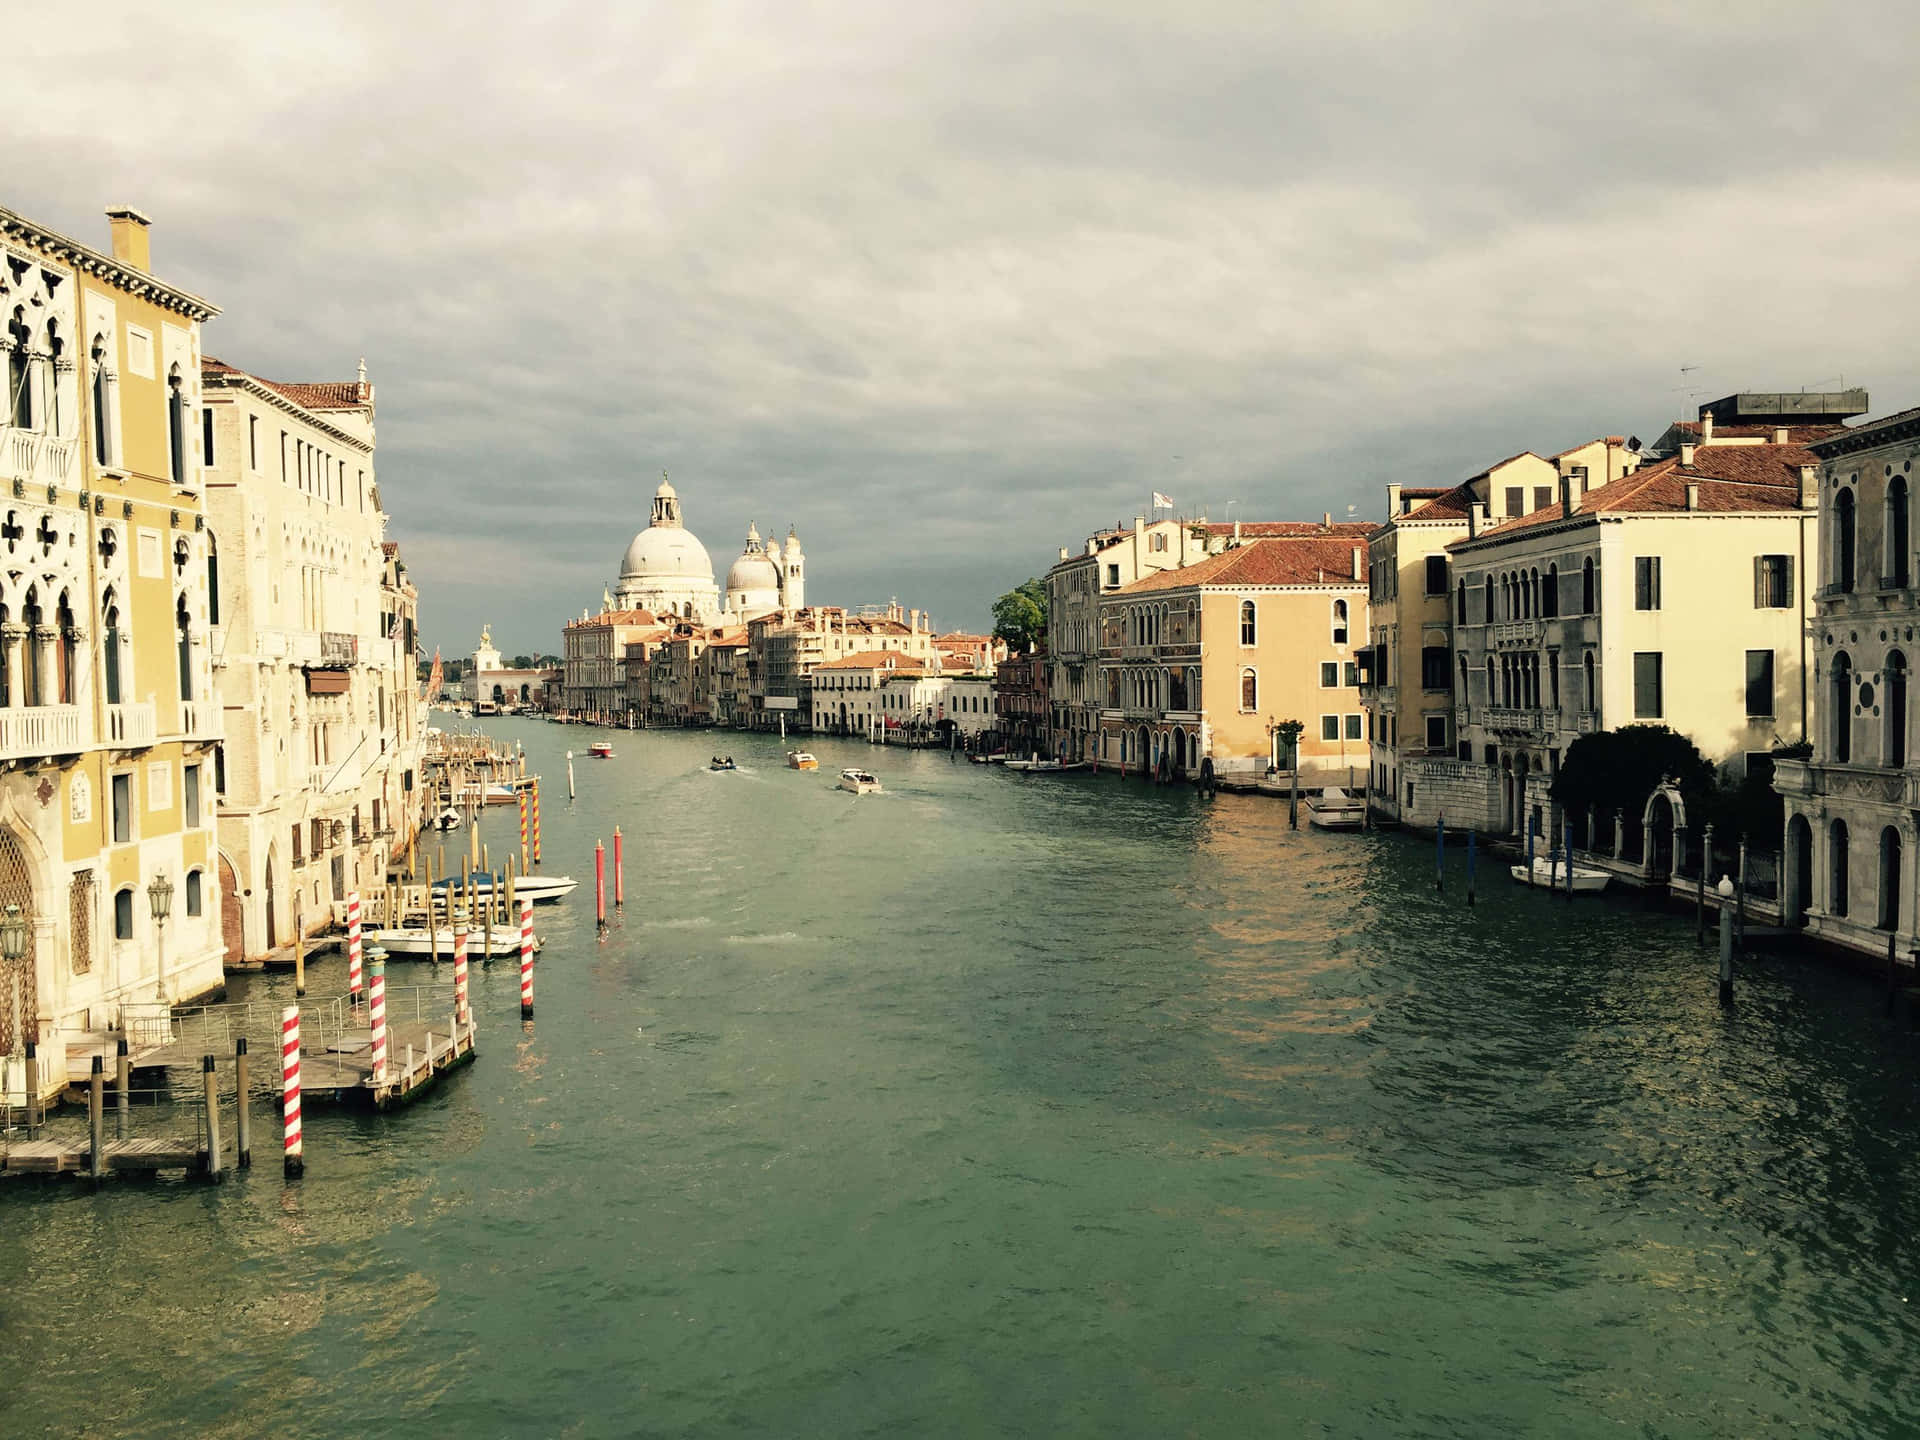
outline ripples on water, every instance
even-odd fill
[[[589,873],[593,838],[627,831],[629,907],[607,943],[594,942],[590,900],[544,908],[538,1020],[522,1028],[510,971],[477,971],[480,1061],[406,1115],[308,1117],[309,1178],[289,1188],[268,1168],[224,1187],[0,1188],[0,1427],[11,1433],[333,1435],[413,1428],[489,1435],[1037,1433],[1435,1435],[1910,1434],[1905,1379],[1915,1366],[1915,1043],[1886,1026],[1872,985],[1779,958],[1746,967],[1730,1014],[1684,920],[1515,891],[1491,863],[1469,911],[1457,852],[1447,893],[1434,892],[1431,849],[1398,836],[1289,833],[1283,804],[952,766],[945,758],[816,742],[820,774],[785,772],[773,743],[730,736],[741,772],[709,774],[710,735],[623,735],[616,761],[579,763],[580,801],[544,796],[548,869]],[[585,732],[503,723],[555,783]],[[857,798],[832,789],[832,772],[854,761],[875,767],[891,793]]]

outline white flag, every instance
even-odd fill
[[[1172,508],[1174,503],[1170,498],[1157,491],[1153,495],[1153,504],[1155,508]]]

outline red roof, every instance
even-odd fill
[[[1777,426],[1761,423],[1721,424],[1716,421],[1713,431],[1714,441],[1739,438],[1771,441],[1776,429],[1786,429],[1789,444],[1805,444],[1840,432],[1849,427],[1839,424],[1789,425]],[[1674,432],[1696,435],[1701,432],[1701,421],[1675,421],[1670,428]]]
[[[1158,572],[1112,593],[1126,594],[1204,586],[1231,588],[1258,586],[1330,586],[1347,589],[1366,584],[1363,559],[1362,578],[1353,578],[1354,555],[1365,551],[1365,536],[1312,536],[1262,538],[1182,568]]]
[[[883,650],[860,652],[814,666],[815,670],[828,669],[893,669],[897,671],[920,671],[923,667],[922,662],[899,651]]]
[[[639,610],[608,611],[592,616],[567,622],[567,628],[577,628],[598,625],[654,625],[660,623],[652,613],[643,609]]]
[[[359,381],[313,382],[279,382],[251,374],[211,356],[202,356],[202,375],[247,375],[310,411],[356,408],[373,404],[373,388],[371,384]]]
[[[1352,521],[1335,522],[1327,525],[1310,521],[1281,522],[1241,521],[1238,534],[1244,539],[1306,537],[1321,536],[1369,535],[1379,527],[1372,522]],[[1231,537],[1235,532],[1233,522],[1195,522],[1211,537]]]

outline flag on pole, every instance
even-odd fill
[[[425,700],[430,704],[439,697],[443,682],[443,668],[442,659],[437,646],[426,686]]]
[[[1156,491],[1153,495],[1153,504],[1155,508],[1172,508],[1174,503],[1170,497]]]

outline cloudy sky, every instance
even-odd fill
[[[419,583],[427,643],[464,651],[484,620],[507,651],[557,648],[557,626],[599,598],[664,469],[723,574],[747,528],[800,528],[814,600],[925,605],[944,626],[983,623],[991,597],[1164,490],[1186,511],[1268,518],[1381,513],[1386,482],[1447,483],[1523,447],[1549,451],[1609,431],[1651,437],[1692,403],[1737,389],[1869,386],[1877,412],[1918,404],[1920,139],[1910,66],[1920,28],[1910,5],[1720,4],[1093,3],[386,4],[90,6],[88,21],[14,28],[3,204],[105,248],[104,206],[131,202],[153,216],[156,270],[222,305],[207,351],[276,379],[348,378],[363,354],[378,388],[381,489]]]

